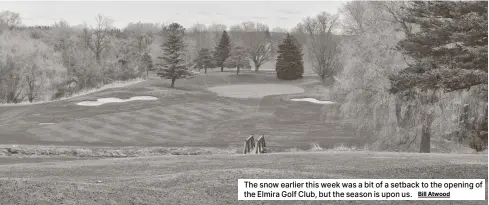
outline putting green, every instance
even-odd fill
[[[238,85],[231,85],[210,87],[209,90],[221,96],[237,98],[261,98],[265,96],[272,95],[290,94],[297,93],[303,93],[304,89],[300,87],[292,85],[276,84],[242,84]]]

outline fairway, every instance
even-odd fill
[[[143,82],[123,87],[109,89],[57,102],[17,106],[0,106],[0,144],[52,145],[83,146],[159,146],[168,147],[191,146],[226,148],[231,147],[241,147],[244,139],[251,134],[258,135],[264,134],[271,151],[278,151],[295,148],[308,150],[314,143],[326,148],[340,144],[360,145],[364,142],[355,138],[352,126],[339,121],[321,121],[321,110],[323,105],[285,100],[288,94],[297,94],[306,95],[319,81],[314,77],[305,77],[301,80],[289,81],[278,81],[273,73],[245,73],[238,75],[228,72],[211,72],[206,75],[200,75],[191,79],[177,81],[175,90],[168,88],[168,81],[153,77]]]

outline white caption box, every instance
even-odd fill
[[[238,200],[485,200],[485,179],[238,179]]]

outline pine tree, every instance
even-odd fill
[[[227,67],[232,68],[237,67],[236,74],[239,75],[240,69],[243,68],[250,69],[251,67],[250,62],[247,56],[247,53],[244,47],[239,46],[235,46],[231,51],[231,53],[228,59],[226,60],[225,65]]]
[[[206,73],[207,73],[207,69],[213,67],[213,61],[210,50],[208,49],[200,49],[196,61],[196,65],[199,69],[204,68],[205,72]]]
[[[487,2],[467,1],[461,2],[443,1],[413,2],[413,6],[406,9],[409,14],[405,21],[420,26],[420,31],[416,33],[407,33],[407,38],[399,42],[398,48],[406,55],[412,58],[414,62],[397,74],[390,77],[391,83],[391,92],[406,97],[417,97],[426,108],[438,101],[435,92],[439,90],[450,92],[470,88],[474,86],[481,85],[487,89],[487,6]],[[430,152],[431,125],[433,121],[433,114],[431,110],[423,111],[423,124],[420,148],[420,152]],[[487,100],[486,94],[483,99]]]
[[[171,79],[171,88],[174,88],[174,84],[177,79],[185,78],[193,74],[189,71],[184,58],[185,53],[185,43],[184,45],[185,29],[179,23],[173,23],[168,26],[164,27],[162,33],[165,38],[165,42],[161,46],[163,53],[163,57],[157,57],[165,62],[163,64],[159,64],[160,68],[157,74],[159,77],[167,79]]]
[[[293,37],[289,34],[287,34],[282,44],[278,45],[278,52],[279,54],[277,58],[276,69],[277,78],[285,80],[293,80],[297,79],[302,78],[304,71],[302,56],[301,50],[296,46]]]
[[[224,63],[229,56],[230,55],[231,45],[230,39],[226,31],[223,31],[221,38],[218,44],[215,49],[214,56],[215,61],[217,66],[218,66],[221,68],[221,72],[223,72],[224,64]]]

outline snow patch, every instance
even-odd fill
[[[332,101],[321,101],[314,98],[294,98],[289,100],[294,101],[304,101],[313,103],[318,104],[334,104],[334,102]]]
[[[39,125],[49,125],[54,124],[56,123],[39,123]]]
[[[157,100],[158,98],[151,96],[136,96],[128,99],[112,98],[100,98],[96,100],[98,101],[86,101],[78,102],[77,105],[84,106],[98,106],[109,103],[120,103],[132,101],[144,101]]]

